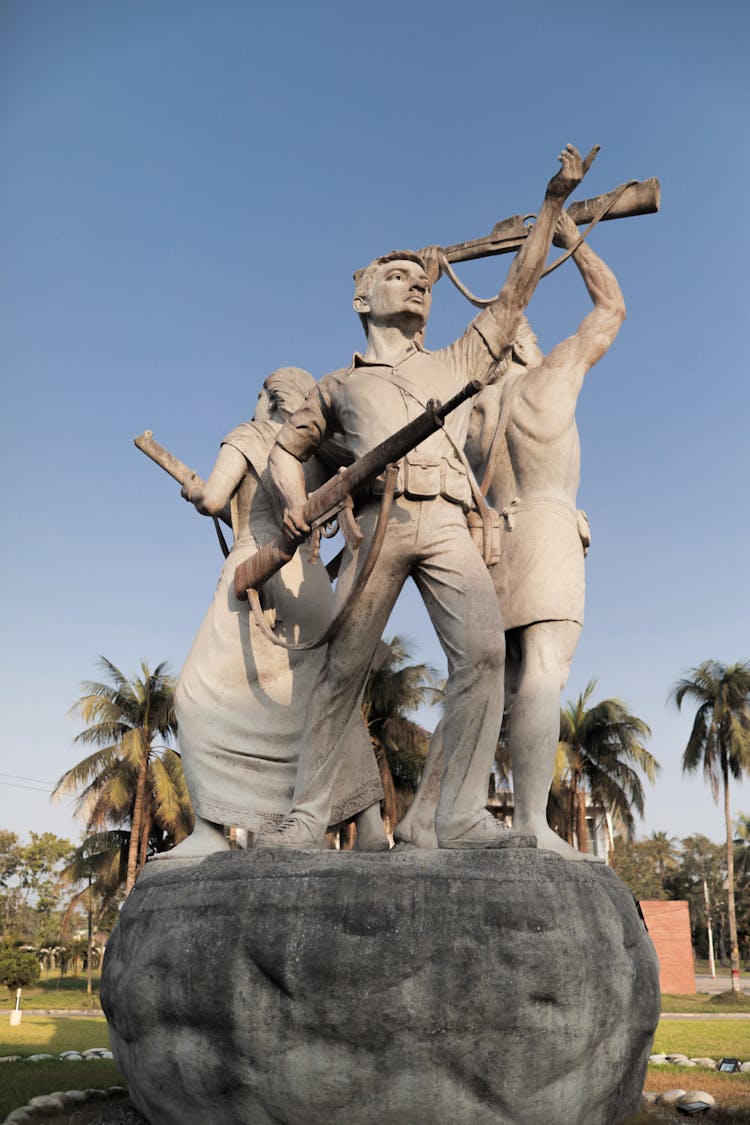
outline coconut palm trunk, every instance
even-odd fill
[[[741,990],[740,981],[740,969],[735,901],[733,828],[730,809],[729,786],[729,768],[725,755],[722,762],[722,770],[724,790],[724,807],[726,831],[727,879],[727,903],[730,946],[731,982],[732,993],[740,994]]]
[[[589,838],[586,814],[586,794],[584,790],[579,789],[577,796],[576,819],[576,826],[577,846],[578,850],[584,853],[588,851]]]
[[[141,830],[143,822],[144,807],[148,769],[148,762],[146,758],[139,767],[132,820],[130,841],[128,851],[128,861],[125,894],[127,898],[132,889],[140,869],[141,841]]]

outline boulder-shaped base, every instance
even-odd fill
[[[398,850],[384,854],[273,850],[222,853],[197,864],[173,859],[147,868],[127,902],[107,950],[101,994],[116,1060],[127,1077],[132,1099],[153,1125],[376,1125],[391,1120],[409,1125],[611,1125],[638,1108],[659,1007],[657,958],[629,891],[609,869],[534,850],[467,852]]]

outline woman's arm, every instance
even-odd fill
[[[221,446],[220,452],[209,476],[203,487],[196,487],[189,481],[183,486],[181,493],[184,498],[193,504],[202,515],[217,516],[222,512],[247,471],[247,462],[243,454],[234,446],[225,444]]]

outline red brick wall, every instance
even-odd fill
[[[685,995],[696,992],[695,974],[688,905],[686,901],[652,901],[640,901],[640,906],[660,963],[660,985],[662,993]]]

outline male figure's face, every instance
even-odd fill
[[[256,408],[253,416],[255,421],[271,421],[274,413],[270,394],[264,386],[259,393]]]
[[[371,324],[384,325],[396,325],[414,331],[425,327],[428,319],[432,300],[430,281],[423,268],[416,263],[406,260],[394,260],[382,264],[376,274],[367,295],[355,298],[354,306],[357,312],[367,317]]]

